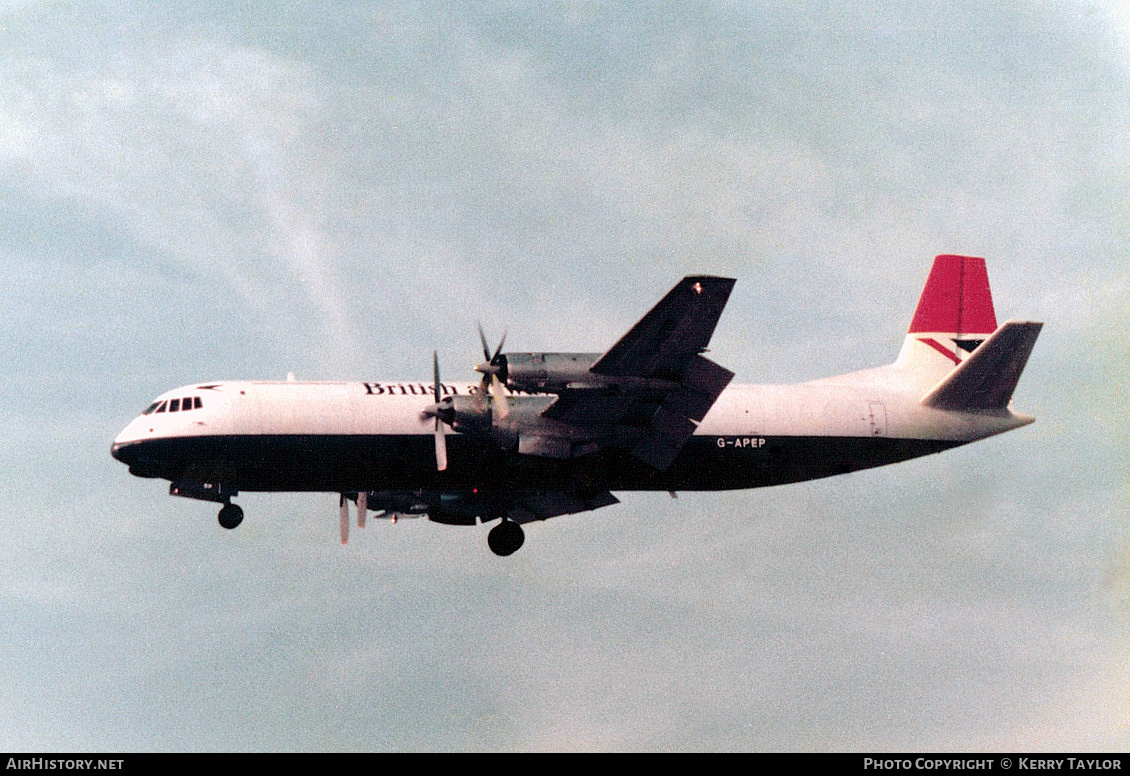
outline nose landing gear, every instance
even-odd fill
[[[242,522],[244,515],[243,510],[237,505],[229,502],[222,507],[218,514],[218,521],[221,526],[226,529],[234,529]]]
[[[171,483],[169,490],[170,495],[224,504],[218,514],[218,522],[225,529],[234,529],[242,522],[244,515],[243,510],[237,505],[232,503],[231,499],[238,495],[238,491],[228,486],[218,483],[185,481]]]

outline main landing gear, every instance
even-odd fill
[[[230,500],[239,493],[223,485],[190,483],[181,483],[170,484],[170,494],[223,504],[218,513],[218,524],[226,530],[233,530],[243,522],[244,510]],[[488,532],[488,546],[494,554],[505,557],[511,555],[521,548],[525,541],[524,531],[519,523],[504,517]],[[342,520],[342,539],[344,543],[348,535],[347,501],[343,496],[340,501]],[[368,506],[367,499],[359,497],[359,527],[364,525],[364,516]],[[413,516],[420,513],[420,508],[403,506],[404,513]],[[475,524],[477,516],[470,516],[469,521],[460,521],[452,524]],[[433,512],[432,519],[437,519]]]
[[[226,529],[234,529],[242,522],[244,515],[243,510],[237,505],[229,502],[220,509],[218,516],[218,521],[221,526]]]
[[[499,524],[490,530],[488,537],[488,545],[495,554],[501,556],[509,556],[518,550],[524,542],[524,532],[519,524],[510,520],[503,518]]]

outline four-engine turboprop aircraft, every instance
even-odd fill
[[[733,373],[703,356],[735,281],[703,275],[684,278],[606,353],[503,353],[501,342],[492,354],[480,329],[485,359],[479,383],[443,383],[436,360],[431,382],[279,382],[231,381],[196,383],[162,394],[115,438],[111,453],[138,476],[171,480],[170,494],[220,503],[219,524],[236,528],[244,513],[231,499],[242,491],[321,491],[339,493],[341,541],[348,540],[350,500],[356,503],[360,527],[371,509],[384,517],[427,515],[434,522],[463,525],[500,520],[487,537],[492,552],[507,556],[522,546],[523,523],[615,505],[614,490],[716,490],[762,487],[846,473],[930,454],[1026,425],[1034,419],[1011,412],[1010,399],[1043,324],[1013,320],[997,326],[984,260],[943,254],[935,260],[898,358],[890,365],[792,385],[730,385]]]

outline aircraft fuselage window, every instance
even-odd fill
[[[193,408],[196,409],[202,409],[202,399],[198,396],[193,398],[194,403]]]
[[[149,407],[144,410],[143,415],[147,415],[153,413],[157,408],[160,402],[153,402]]]
[[[166,411],[167,401],[163,401],[157,406],[156,413],[162,413]]]
[[[168,411],[171,412],[175,412],[179,411],[180,405],[180,399],[172,399],[170,403]]]

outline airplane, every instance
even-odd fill
[[[231,500],[241,492],[328,492],[338,494],[341,543],[348,542],[350,501],[363,528],[369,511],[384,518],[425,516],[438,524],[469,525],[499,521],[488,533],[488,545],[496,555],[509,556],[523,545],[525,523],[616,505],[616,491],[707,491],[755,488],[833,476],[929,455],[1027,425],[1035,419],[1012,411],[1011,398],[1043,323],[1009,320],[998,327],[984,258],[940,254],[934,260],[897,359],[889,365],[788,385],[730,385],[734,373],[703,356],[736,280],[700,274],[683,278],[606,353],[503,352],[505,334],[493,351],[479,326],[484,361],[475,368],[482,378],[472,382],[443,382],[434,352],[432,381],[304,382],[289,375],[286,381],[216,381],[190,384],[161,394],[113,440],[111,453],[137,477],[169,479],[169,494],[223,504],[217,519],[231,530],[242,522],[243,510]]]

